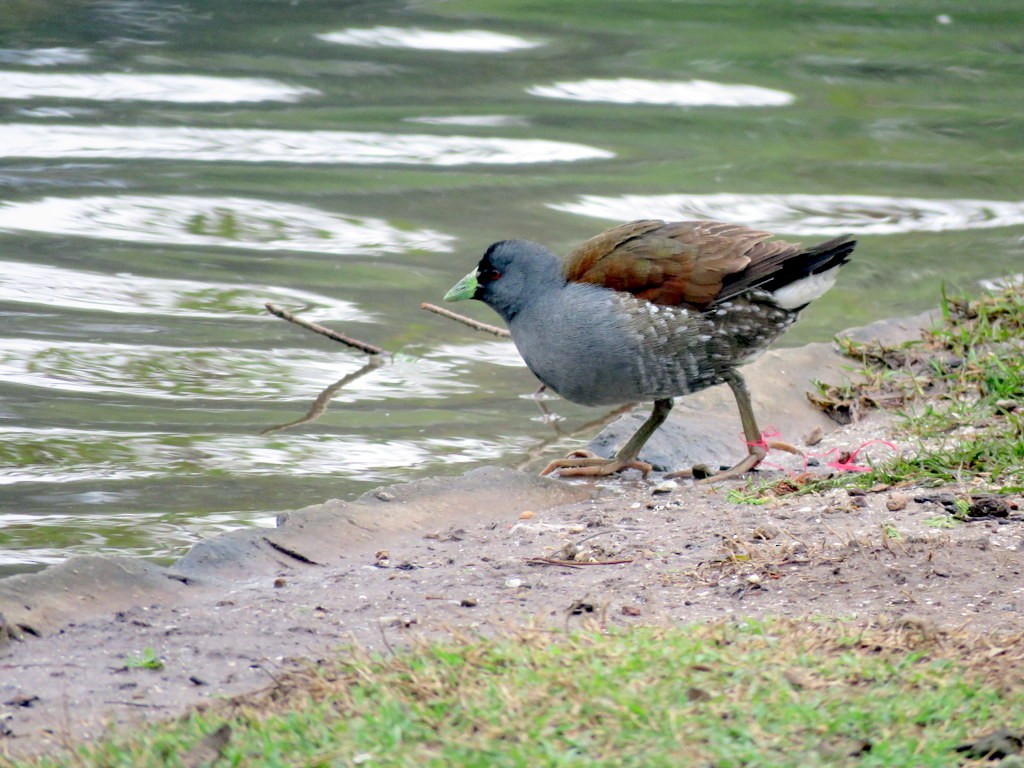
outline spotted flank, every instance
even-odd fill
[[[688,394],[722,382],[727,369],[755,360],[796,320],[798,313],[780,305],[775,295],[766,291],[754,290],[734,299],[700,312],[681,307],[660,306],[624,293],[616,294],[615,300],[623,316],[628,318],[635,349],[635,395],[639,398],[673,397]]]

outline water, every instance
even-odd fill
[[[843,327],[931,307],[944,284],[973,289],[979,279],[1020,271],[1024,213],[1019,174],[1024,154],[1024,90],[1019,3],[996,0],[977,10],[930,3],[813,2],[803,3],[568,2],[553,4],[475,0],[419,3],[257,2],[121,0],[21,0],[0,10],[0,572],[28,569],[78,553],[120,552],[167,560],[201,536],[242,525],[270,525],[274,512],[360,493],[379,484],[558,454],[594,432],[580,427],[603,414],[554,399],[542,404],[561,419],[551,421],[529,395],[537,385],[508,344],[424,313],[495,238],[535,238],[562,252],[608,225],[636,217],[714,217],[748,223],[808,241],[850,230],[862,243],[836,289],[810,309],[785,343],[825,339]],[[396,353],[393,362],[364,370],[365,356],[266,315],[266,300]],[[323,415],[298,424],[320,392],[344,379]],[[462,307],[481,320],[494,320],[483,306]]]

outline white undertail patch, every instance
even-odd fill
[[[840,266],[836,266],[824,272],[806,277],[791,283],[777,290],[771,294],[775,303],[784,309],[791,310],[805,305],[818,298],[828,291],[835,283]]]

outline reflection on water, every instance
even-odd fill
[[[327,131],[299,131],[244,129],[204,129],[180,127],[151,127],[0,124],[0,156],[48,158],[176,159],[197,161],[368,164],[404,164],[446,166],[473,164],[512,164],[553,162],[612,158],[614,153],[581,144],[540,140]]]
[[[281,349],[259,350],[74,342],[40,339],[8,338],[0,351],[0,375],[6,383],[37,387],[50,393],[63,392],[128,395],[137,397],[218,400],[307,403],[342,376],[363,366],[363,357],[325,353],[320,349]],[[452,375],[453,364],[439,359],[423,359],[400,356],[367,376],[357,389],[340,393],[335,399],[349,403],[408,398],[413,391],[419,400],[445,397],[472,388]]]
[[[54,47],[52,48],[18,49],[0,49],[0,63],[28,66],[53,66],[65,64],[81,64],[89,62],[91,57],[88,51],[82,49],[63,47]]]
[[[196,17],[196,8],[190,4],[169,2],[165,0],[103,0],[91,3],[91,7],[103,24],[122,35],[135,35],[160,36],[165,35],[174,27],[181,25]],[[118,38],[118,42],[125,41],[125,38]],[[126,42],[137,42],[132,39]]]
[[[434,351],[433,356],[454,361],[467,360],[471,359],[478,363],[483,363],[507,367],[521,368],[525,365],[515,346],[511,340],[496,340],[492,341],[477,342],[471,345],[453,344],[442,344]]]
[[[506,52],[539,47],[543,43],[505,34],[479,30],[467,30],[444,32],[413,28],[379,26],[372,28],[352,28],[336,32],[316,35],[319,39],[333,43],[366,47],[381,47],[471,53],[487,53]]]
[[[214,471],[245,475],[321,475],[354,476],[383,483],[393,476],[389,470],[409,468],[443,457],[446,464],[462,464],[500,457],[510,448],[500,440],[438,439],[366,441],[351,437],[325,434],[313,435],[291,434],[283,437],[251,435],[185,435],[149,432],[141,434],[99,430],[45,429],[26,431],[0,427],[0,486],[31,482],[66,483],[97,478],[112,481],[146,478],[200,476]]]
[[[191,75],[142,74],[120,74],[116,73],[82,74],[33,73],[0,70],[0,99],[63,98],[107,101],[120,100],[161,101],[183,103],[221,102],[226,103],[272,101],[294,102],[305,96],[319,94],[315,89],[288,85],[268,79],[246,78],[231,78]]]
[[[875,196],[841,195],[810,195],[713,194],[709,195],[624,195],[619,197],[581,196],[577,202],[549,205],[553,209],[591,217],[620,221],[643,218],[680,219],[703,218],[742,223],[776,232],[801,235],[888,234],[1002,227],[1024,224],[1024,202],[959,199],[937,200]]]
[[[370,355],[362,367],[347,374],[321,391],[314,400],[305,414],[298,418],[293,418],[288,421],[266,427],[260,430],[260,435],[266,435],[287,430],[316,421],[326,413],[330,403],[340,391],[362,377],[376,370],[386,362],[386,357],[380,353]]]
[[[527,93],[542,97],[590,102],[604,102],[620,104],[640,104],[690,106],[719,106],[734,107],[785,106],[796,100],[792,93],[751,85],[726,84],[701,80],[681,81],[675,82],[620,78],[616,79],[591,79],[573,82],[558,82],[548,86],[534,86],[527,89]]]
[[[318,351],[290,350],[235,350],[187,347],[180,348],[106,343],[100,344],[12,338],[6,340],[0,354],[0,375],[7,382],[59,391],[95,394],[116,394],[160,398],[304,400],[338,377],[339,369],[352,366],[351,358],[326,355]]]
[[[381,255],[418,250],[449,252],[455,237],[431,230],[401,230],[380,219],[331,213],[300,205],[250,198],[228,198],[181,196],[125,196],[70,198],[51,197],[33,202],[0,204],[0,229],[16,230],[173,245],[220,246],[262,250],[303,251],[337,254]]]
[[[74,107],[37,107],[31,108],[23,107],[16,110],[16,114],[26,117],[46,119],[59,118],[70,118],[92,114],[95,110],[90,108]]]
[[[375,322],[375,316],[349,302],[295,289],[266,286],[155,278],[124,274],[115,275],[17,262],[0,262],[0,301],[116,313],[217,318],[250,317],[264,314],[263,304],[268,301],[302,308],[304,317],[310,319],[357,320],[361,322]]]
[[[406,122],[435,125],[455,125],[475,127],[504,127],[513,126],[520,127],[530,124],[527,119],[519,116],[501,115],[455,115],[433,117],[429,116],[404,118]]]
[[[258,513],[239,511],[190,517],[161,511],[134,510],[120,513],[105,508],[102,512],[102,528],[93,516],[78,512],[71,514],[34,514],[0,513],[0,540],[5,548],[0,551],[0,567],[7,566],[60,563],[73,554],[92,554],[101,550],[110,556],[118,554],[166,558],[206,537],[238,528],[240,524],[269,528],[276,528],[276,518]],[[108,498],[92,501],[79,494],[81,503],[107,503],[115,499],[117,494],[97,494]],[[151,530],[155,536],[150,539],[139,539],[139,529]]]

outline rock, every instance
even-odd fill
[[[908,498],[906,495],[899,493],[894,493],[886,500],[886,509],[889,511],[900,511],[906,508],[908,502]]]

